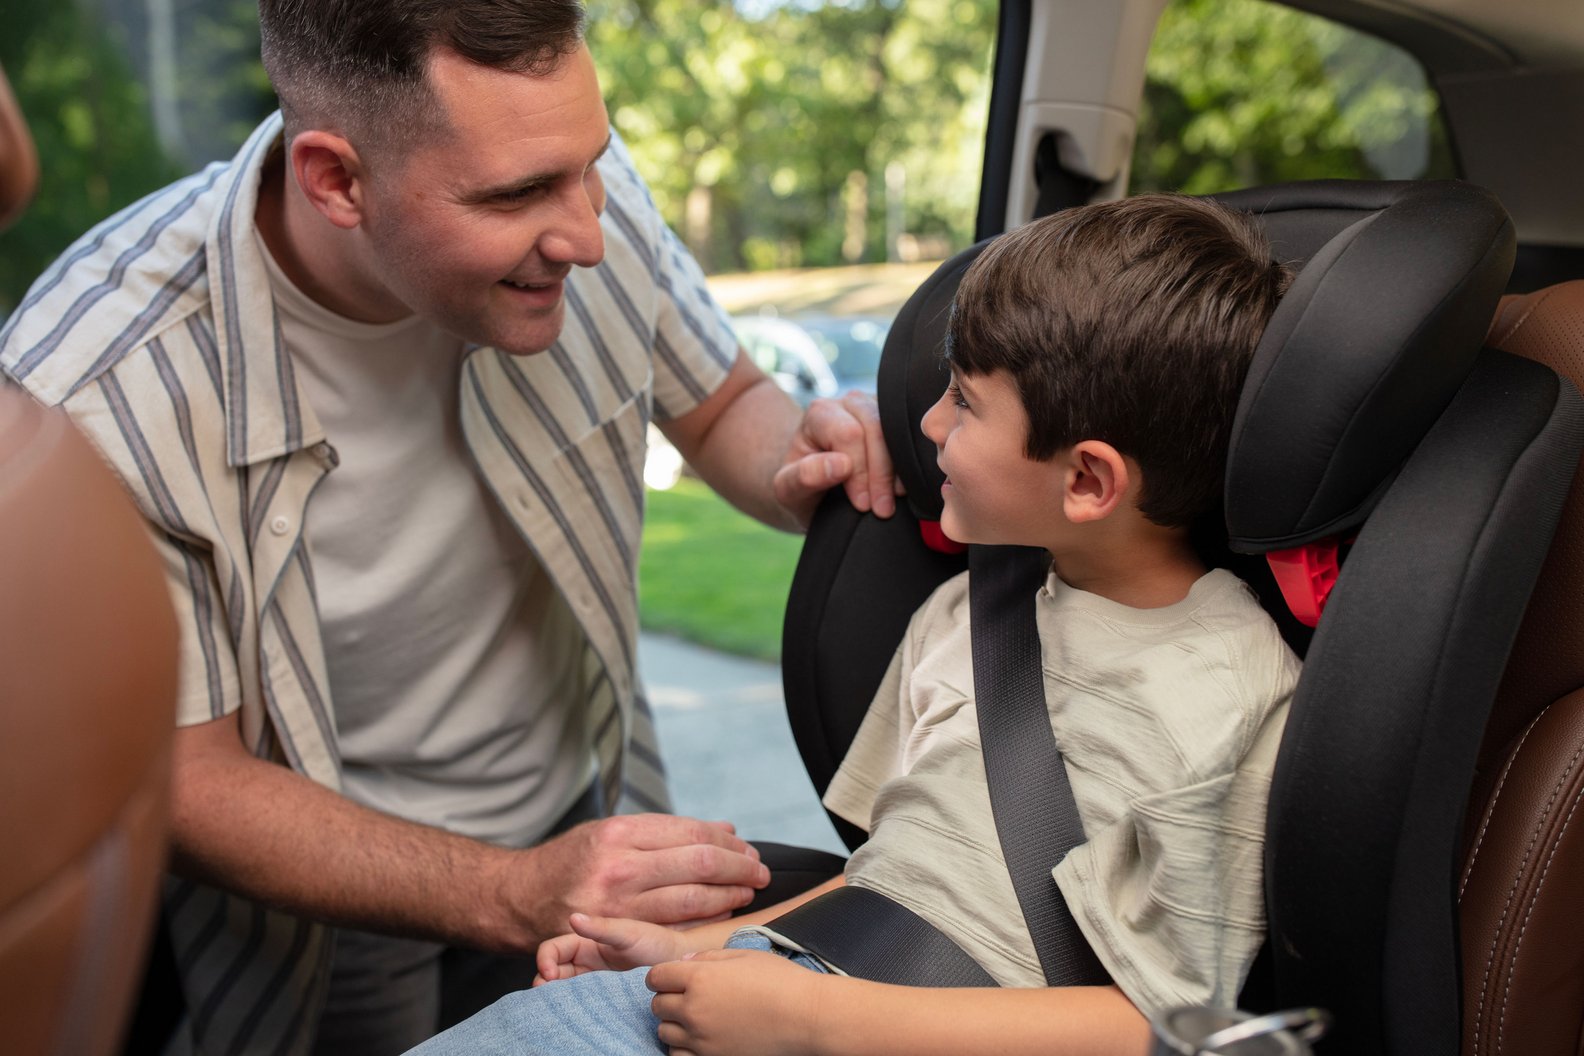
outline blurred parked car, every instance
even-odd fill
[[[891,325],[891,319],[875,316],[800,316],[792,320],[811,336],[835,374],[839,393],[854,389],[873,393],[884,344]]]
[[[748,356],[800,404],[806,406],[815,398],[835,396],[854,389],[873,393],[881,351],[890,326],[888,318],[865,316],[811,316],[783,317],[760,315],[732,316],[732,325]]]
[[[773,316],[733,316],[731,322],[738,339],[751,360],[802,406],[807,406],[813,399],[834,396],[839,392],[839,381],[813,336],[792,320]]]

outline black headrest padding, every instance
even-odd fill
[[[1472,185],[1451,181],[1390,183],[1326,181],[1223,195],[1219,200],[1262,216],[1279,253],[1312,251],[1256,350],[1234,423],[1228,462],[1225,517],[1232,548],[1256,553],[1303,543],[1356,528],[1471,369],[1512,266],[1516,243],[1511,222],[1494,195]],[[1335,231],[1318,248],[1330,215]]]
[[[963,273],[987,244],[989,239],[961,252],[938,267],[901,308],[889,331],[877,378],[877,396],[886,443],[898,475],[906,489],[907,503],[918,520],[939,521],[942,507],[940,489],[946,479],[936,466],[934,445],[921,433],[920,422],[925,412],[939,399],[949,378],[941,361],[950,307]]]

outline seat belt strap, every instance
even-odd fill
[[[996,981],[949,937],[904,906],[879,893],[858,887],[840,886],[767,923],[766,929],[851,976],[877,982],[915,986],[962,987],[996,987]]]
[[[1099,985],[1111,981],[1078,927],[1052,875],[1052,870],[1085,836],[1064,761],[1055,740],[1046,703],[1035,602],[1051,562],[1048,552],[1038,548],[973,546],[970,552],[970,603],[974,693],[992,809],[1004,856],[1048,986]]]

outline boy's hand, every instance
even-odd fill
[[[574,912],[568,920],[574,932],[544,942],[539,947],[536,958],[537,975],[534,986],[592,971],[613,970],[621,971],[679,958],[692,949],[681,933],[660,925],[630,919],[598,917]]]
[[[657,994],[650,1007],[661,1021],[657,1037],[670,1048],[671,1056],[791,1056],[813,1052],[819,1017],[819,986],[831,979],[769,952],[720,948],[653,967],[645,984]]]

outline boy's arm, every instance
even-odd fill
[[[1148,1021],[1115,986],[1020,989],[953,989],[895,986],[814,972],[774,955],[748,950],[720,950],[652,968],[647,986],[657,994],[652,1007],[661,1020],[659,1038],[673,1049],[703,1056],[753,1056],[759,1054],[817,1056],[838,1051],[845,1056],[961,1056],[967,1054],[1062,1056],[1135,1056],[1148,1050]]]
[[[664,962],[721,947],[732,933],[743,926],[767,923],[807,901],[845,883],[841,875],[765,909],[682,931],[637,920],[572,914],[573,932],[546,941],[539,946],[535,962],[540,981],[553,981],[590,971],[622,970]]]

